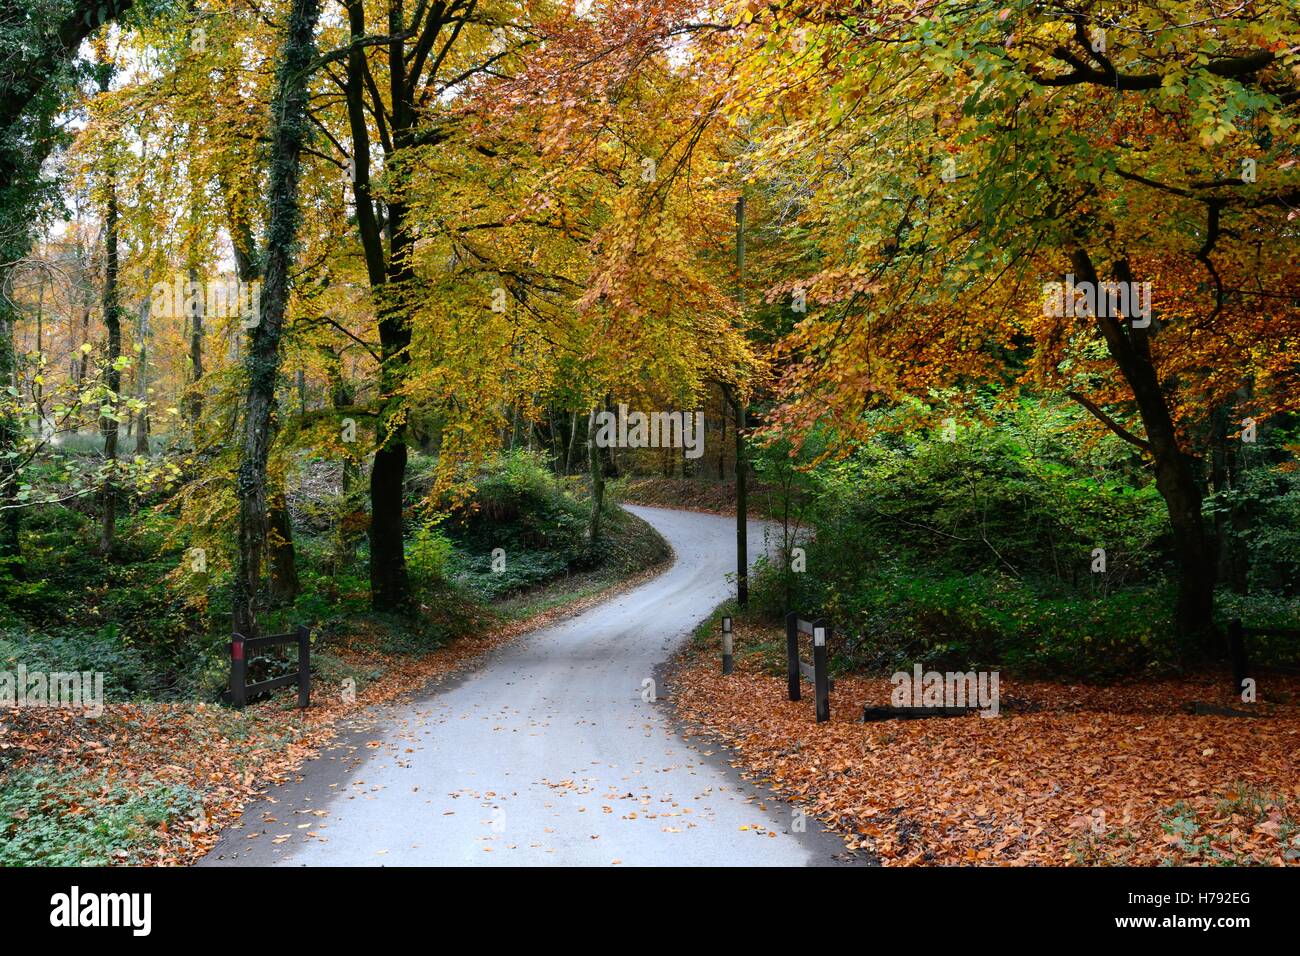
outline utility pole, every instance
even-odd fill
[[[735,413],[735,444],[737,567],[737,600],[739,607],[746,608],[748,600],[747,521],[747,496],[743,431],[746,426],[746,410],[738,389],[733,394]],[[736,201],[736,256],[737,260],[739,304],[742,317],[745,309],[744,262],[745,245],[744,238],[744,197],[743,190]]]

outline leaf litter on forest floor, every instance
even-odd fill
[[[713,655],[696,644],[678,660],[671,678],[674,706],[691,733],[731,748],[731,760],[750,781],[766,785],[840,834],[850,849],[866,851],[888,865],[949,864],[1014,865],[1126,864],[1131,865],[1237,863],[1296,865],[1300,857],[1300,679],[1268,677],[1259,719],[1192,715],[1191,702],[1232,703],[1230,688],[1221,674],[1105,686],[1002,679],[1002,696],[1019,704],[999,716],[861,722],[863,705],[886,706],[892,686],[886,677],[836,676],[829,723],[815,723],[810,689],[799,703],[787,701],[786,677],[764,673],[760,659],[737,656],[736,671],[724,678]]]
[[[300,713],[292,689],[239,711],[207,702],[148,702],[108,703],[99,717],[54,708],[3,708],[0,717],[0,787],[11,772],[32,768],[74,770],[80,786],[88,786],[101,775],[130,794],[168,785],[185,786],[200,796],[199,806],[183,819],[170,818],[155,827],[143,846],[110,854],[111,862],[122,864],[185,865],[195,862],[216,844],[223,829],[239,821],[244,808],[274,785],[283,782],[336,737],[339,723],[367,708],[403,698],[465,670],[511,640],[593,606],[659,572],[653,569],[571,602],[497,627],[475,631],[421,656],[382,654],[371,637],[358,629],[343,646],[331,645],[331,651],[356,670],[381,670],[382,676],[357,691],[352,701],[314,682],[311,708]],[[52,813],[77,813],[78,793],[44,801]]]

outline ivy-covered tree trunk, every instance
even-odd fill
[[[120,433],[117,411],[121,388],[121,373],[117,363],[121,355],[121,321],[118,284],[119,262],[119,213],[117,200],[115,171],[109,168],[106,186],[105,239],[105,270],[102,300],[102,315],[107,334],[105,385],[109,394],[102,404],[110,410],[101,416],[100,424],[104,440],[104,456],[107,469],[107,477],[101,492],[101,530],[99,548],[100,554],[109,555],[114,549],[118,494],[114,478]],[[99,89],[102,94],[108,90],[112,72],[111,64],[100,64]]]
[[[13,455],[16,449],[20,426],[16,419],[5,410],[0,412],[0,558],[13,560],[20,558],[18,491],[18,477]],[[10,387],[14,373],[13,328],[13,312],[6,296],[0,296],[0,387]],[[7,287],[7,266],[0,271],[0,288]],[[16,573],[16,567],[10,567],[10,573]]]
[[[291,603],[301,593],[301,585],[296,566],[296,552],[293,541],[292,524],[287,502],[286,479],[282,471],[277,471],[268,475],[268,520],[269,536],[267,541],[270,569],[270,593],[273,601],[283,604]],[[272,443],[279,429],[280,411],[278,400],[273,399],[270,423]]]
[[[261,585],[263,555],[268,537],[267,471],[276,385],[280,366],[280,346],[290,290],[289,281],[300,216],[299,201],[300,156],[306,138],[309,71],[316,54],[314,32],[319,14],[319,0],[293,0],[272,100],[271,156],[268,195],[270,213],[267,250],[260,301],[259,321],[249,331],[249,341],[244,360],[247,383],[237,492],[239,501],[238,566],[234,591],[233,614],[235,631],[249,637],[257,633],[256,607]]]
[[[270,569],[270,592],[274,601],[282,603],[291,602],[300,594],[301,586],[296,567],[296,552],[293,542],[291,519],[288,510],[283,475],[271,475],[268,479],[268,546]],[[247,221],[232,215],[229,224],[237,275],[240,282],[250,289],[261,277],[261,264],[257,258],[253,233]],[[201,328],[191,342],[191,359],[201,374]],[[278,405],[273,397],[270,420],[273,431],[278,428],[279,418]],[[202,402],[196,392],[196,401]]]

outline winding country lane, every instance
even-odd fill
[[[343,732],[337,745],[304,767],[298,782],[283,786],[246,810],[240,825],[229,829],[200,865],[744,865],[832,864],[844,845],[809,819],[806,833],[791,833],[791,808],[749,786],[702,742],[686,744],[674,728],[669,701],[644,702],[642,688],[692,630],[732,590],[725,576],[734,565],[734,519],[657,508],[629,507],[663,534],[676,552],[675,564],[657,578],[560,623],[531,633],[500,649],[469,674],[412,701],[375,709]],[[752,523],[751,552],[761,551],[764,526]]]

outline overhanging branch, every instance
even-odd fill
[[[1080,393],[1073,391],[1068,391],[1064,394],[1082,406],[1109,429],[1124,440],[1149,453],[1151,449],[1149,442],[1137,436],[1121,425],[1108,415],[1095,403]]]

